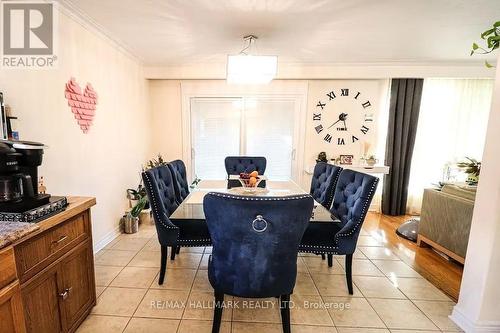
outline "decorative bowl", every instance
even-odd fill
[[[245,191],[249,192],[253,192],[257,189],[259,184],[262,180],[263,179],[259,177],[241,178],[242,177],[238,178],[238,179],[242,186]],[[255,181],[251,181],[251,178],[255,178]]]

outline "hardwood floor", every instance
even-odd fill
[[[449,260],[436,252],[430,248],[420,248],[416,244],[397,235],[395,231],[397,227],[411,217],[409,216],[388,216],[377,213],[369,212],[362,228],[383,243],[396,254],[406,263],[419,273],[430,282],[457,302],[460,289],[460,285],[463,271],[463,265],[453,260]]]

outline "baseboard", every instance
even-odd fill
[[[475,322],[471,320],[459,309],[457,305],[456,305],[453,310],[452,314],[449,317],[454,323],[467,333],[496,333],[500,332],[500,321],[479,321]]]
[[[93,248],[94,254],[101,250],[102,249],[117,237],[120,235],[120,229],[118,225],[115,229],[109,232],[102,238],[94,244]]]

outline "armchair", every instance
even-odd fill
[[[367,212],[374,195],[379,179],[370,175],[351,170],[345,169],[341,171],[336,187],[332,206],[330,210],[333,215],[338,219],[338,223],[330,223],[327,228],[326,224],[320,226],[312,224],[306,231],[299,247],[299,251],[303,252],[322,253],[327,253],[329,267],[333,266],[333,255],[346,255],[345,260],[346,278],[349,294],[353,294],[352,277],[352,264],[353,254],[356,248],[357,240]]]
[[[300,240],[308,224],[313,209],[313,198],[308,195],[302,195],[283,197],[245,197],[211,192],[204,197],[204,208],[206,220],[213,243],[212,254],[209,258],[208,273],[209,280],[215,291],[215,303],[213,327],[212,333],[218,333],[220,326],[225,294],[239,297],[256,298],[279,297],[283,329],[285,333],[290,332],[290,318],[289,301],[295,285],[297,270],[297,251]]]

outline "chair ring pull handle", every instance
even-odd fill
[[[252,222],[252,227],[255,232],[260,233],[261,233],[267,230],[268,224],[266,220],[260,215],[257,215],[255,219]],[[264,227],[260,229],[256,228],[261,224],[264,223]]]

